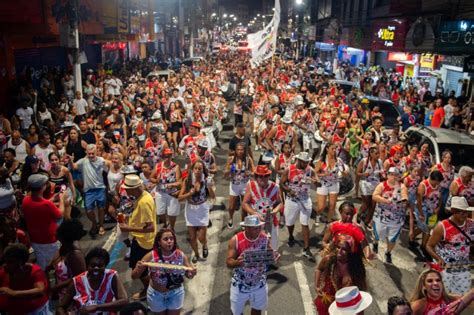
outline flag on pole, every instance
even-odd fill
[[[251,50],[251,54],[252,56],[250,60],[252,68],[257,67],[263,61],[267,59],[272,57],[275,52],[276,48],[278,25],[279,27],[281,9],[279,0],[275,0],[275,8],[272,20],[261,30],[255,33],[249,34],[247,38],[248,46]]]

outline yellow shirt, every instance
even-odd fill
[[[146,222],[153,222],[154,232],[150,233],[145,233],[129,232],[137,241],[140,246],[145,249],[152,249],[153,247],[155,236],[157,232],[156,220],[155,203],[153,198],[148,192],[144,191],[137,201],[136,206],[133,211],[131,215],[128,223],[130,227],[138,228],[143,228]]]

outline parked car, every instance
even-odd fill
[[[205,59],[202,57],[191,57],[186,59],[181,63],[189,67],[197,63],[204,62]]]
[[[371,112],[375,106],[378,106],[383,117],[383,127],[390,129],[397,123],[398,123],[402,113],[401,111],[392,101],[371,96],[365,96],[361,98],[369,100],[368,107]]]
[[[338,85],[339,87],[343,89],[343,90],[346,95],[350,93],[351,92],[353,88],[358,86],[358,83],[356,82],[344,80],[330,80],[329,83],[334,84],[334,83]]]
[[[434,163],[440,163],[443,151],[449,150],[453,153],[452,158],[452,163],[455,167],[457,172],[461,166],[474,166],[474,138],[467,134],[453,130],[441,128],[434,128],[422,126],[412,126],[405,131],[408,145],[413,144],[420,146],[425,143],[429,143],[429,150],[433,157]]]
[[[148,81],[152,81],[155,78],[161,79],[162,77],[166,77],[164,78],[168,79],[170,75],[174,75],[176,73],[172,70],[169,69],[167,70],[153,71],[148,74],[147,77]]]

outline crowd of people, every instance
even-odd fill
[[[227,228],[237,233],[228,242],[227,266],[233,270],[230,288],[231,313],[242,314],[247,301],[256,315],[268,308],[267,272],[278,269],[281,244],[278,231],[286,226],[288,233],[287,247],[298,243],[296,230],[301,229],[303,244],[302,257],[316,263],[310,242],[310,221],[326,224],[314,274],[315,306],[319,314],[359,314],[371,304],[365,262],[377,258],[380,247],[386,248],[382,260],[392,265],[395,246],[404,227],[409,231],[410,247],[429,268],[421,274],[410,302],[402,296],[388,299],[389,314],[458,314],[472,302],[471,277],[474,198],[473,168],[465,164],[456,171],[450,150],[442,153],[441,163],[435,163],[428,144],[407,143],[403,131],[411,124],[429,122],[429,126],[472,131],[471,104],[466,97],[433,93],[422,83],[400,79],[399,75],[385,69],[358,67],[354,73],[340,70],[337,75],[357,82],[349,93],[333,82],[335,76],[319,70],[312,59],[296,61],[277,59],[252,70],[246,55],[231,53],[194,64],[166,77],[147,75],[153,64],[128,61],[115,73],[87,71],[82,91],[75,91],[71,75],[46,74],[37,91],[29,83],[19,89],[15,98],[18,108],[13,117],[0,116],[2,163],[0,169],[0,262],[0,310],[12,314],[42,314],[79,312],[83,314],[131,314],[150,311],[157,314],[179,314],[185,301],[184,278],[192,279],[209,253],[206,229],[212,225],[209,214],[216,199],[216,175],[229,179]],[[117,229],[118,241],[126,243],[132,279],[140,279],[144,289],[132,294],[126,290],[115,270],[109,269],[110,253],[97,247],[84,254],[78,242],[88,233],[92,239],[103,237],[109,226]],[[386,128],[379,108],[370,108],[366,94],[391,100],[404,111],[398,122]],[[235,131],[229,142],[227,162],[219,165],[212,149],[223,144],[218,138],[222,125],[233,118]],[[192,254],[189,258],[179,247],[174,225],[183,210]],[[348,199],[337,208],[337,202],[350,182],[355,186],[353,197],[362,200],[360,210]],[[87,232],[78,218],[84,212],[91,224]],[[230,87],[239,93],[231,103],[225,93]],[[129,301],[147,301],[147,308]]]

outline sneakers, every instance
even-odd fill
[[[233,227],[233,220],[229,220],[227,224],[227,228],[230,229],[234,228]]]
[[[293,236],[290,236],[288,240],[288,245],[289,247],[293,247],[295,244],[295,240]]]
[[[374,253],[377,254],[378,254],[378,243],[374,243],[372,247]]]
[[[414,241],[409,241],[408,246],[409,248],[413,250],[418,248],[419,245],[418,242]]]
[[[314,257],[309,248],[305,248],[307,249],[303,249],[303,254],[301,254],[309,260],[309,261],[314,262],[315,262],[315,261]]]
[[[192,261],[193,264],[196,264],[198,262],[199,258],[198,256],[193,256]]]
[[[203,258],[207,258],[209,253],[208,250],[208,248],[203,248]]]
[[[211,228],[212,227],[212,223],[211,219],[209,219],[208,228]]]
[[[387,264],[392,264],[392,256],[390,252],[386,252],[385,255],[385,259]]]
[[[315,217],[315,226],[319,226],[320,224],[320,216],[318,213]]]

